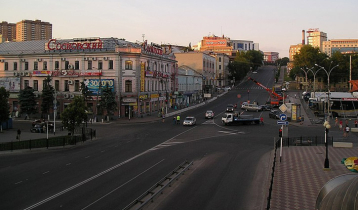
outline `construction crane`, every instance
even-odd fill
[[[271,101],[270,99],[270,104],[274,106],[279,106],[280,102],[283,101],[284,97],[283,97],[272,90],[268,88],[254,79],[250,77],[249,76],[248,80],[252,80],[253,82],[266,90],[270,95]]]

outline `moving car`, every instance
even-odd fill
[[[214,118],[214,112],[211,110],[207,110],[205,114],[205,118],[207,119],[210,118]]]
[[[227,91],[231,90],[231,87],[227,86],[228,87],[224,87],[225,91]]]
[[[232,104],[228,104],[226,110],[226,112],[233,112],[234,110],[234,105]]]
[[[281,113],[279,110],[278,110],[270,110],[269,114],[269,118],[277,119],[281,118],[279,117]]]
[[[260,105],[261,111],[269,111],[273,108],[271,107],[273,106],[269,105],[265,104],[267,105]]]
[[[243,109],[247,111],[257,111],[255,112],[261,111],[261,107],[256,104],[243,104],[241,107],[241,109]]]
[[[184,120],[183,122],[183,126],[190,125],[195,125],[196,123],[196,118],[192,116],[187,116]]]

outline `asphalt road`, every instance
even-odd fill
[[[1,198],[0,209],[122,209],[156,183],[181,163],[186,160],[195,162],[191,170],[180,178],[173,187],[167,190],[147,208],[156,209],[264,209],[268,188],[263,185],[268,178],[270,157],[274,141],[278,134],[278,127],[276,121],[268,118],[268,112],[257,112],[250,113],[257,117],[262,115],[265,119],[265,125],[223,126],[220,121],[227,104],[239,104],[248,98],[262,104],[267,100],[269,94],[251,81],[245,81],[236,88],[213,102],[182,114],[182,118],[192,115],[197,117],[197,126],[187,127],[179,125],[173,125],[172,121],[125,125],[116,123],[101,125],[95,125],[98,132],[98,139],[76,147],[45,150],[17,152],[1,154],[0,170]],[[252,76],[265,85],[272,85],[274,79],[272,69],[265,67]],[[308,128],[294,127],[289,129],[292,135],[303,133],[315,133],[315,128]],[[204,120],[204,112],[209,109],[213,110],[216,115],[214,120]],[[241,98],[236,97],[240,94]]]

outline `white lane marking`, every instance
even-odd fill
[[[227,134],[237,134],[230,131],[217,131],[219,132]]]
[[[67,163],[66,166],[71,165],[71,163]]]
[[[59,196],[79,187],[107,173],[131,161],[151,151],[151,149],[155,148],[156,146],[153,147],[137,155],[130,158],[125,161],[110,168],[97,174],[97,175],[91,177],[64,190],[47,198],[43,200],[24,209],[25,210],[29,210],[37,207],[55,198],[59,197]],[[177,137],[185,133],[190,131],[197,127],[194,127],[180,133],[164,142],[162,143],[165,143],[176,138]]]
[[[50,172],[51,171],[47,171],[42,174],[46,174]]]
[[[15,183],[15,185],[22,183],[22,181],[18,181],[20,182]]]
[[[82,208],[82,210],[86,209],[96,203],[109,195],[120,188],[124,186],[138,177],[148,171],[153,168],[157,165],[163,161],[165,160],[163,158],[162,160],[158,162],[142,172],[131,179],[124,183],[118,187],[114,189],[108,193],[104,195],[98,199],[86,206],[87,207]]]
[[[87,156],[87,157],[84,158],[86,159],[90,157],[91,156]]]

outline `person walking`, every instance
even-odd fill
[[[176,117],[174,115],[173,119],[173,123],[175,126],[176,122]]]
[[[335,120],[335,126],[337,126],[339,122],[338,119],[338,117],[336,117]]]
[[[354,123],[355,124],[355,128],[357,128],[358,126],[358,120],[356,119]]]
[[[344,130],[344,132],[343,136],[346,137],[350,136],[349,135],[350,128],[349,127],[347,123]]]
[[[260,125],[263,126],[264,125],[264,121],[263,117],[260,117]]]
[[[177,124],[180,124],[180,116],[178,114],[177,119]]]
[[[339,130],[342,130],[343,122],[341,119],[339,122]]]
[[[162,117],[162,121],[164,124],[165,120],[165,114],[163,112]]]

